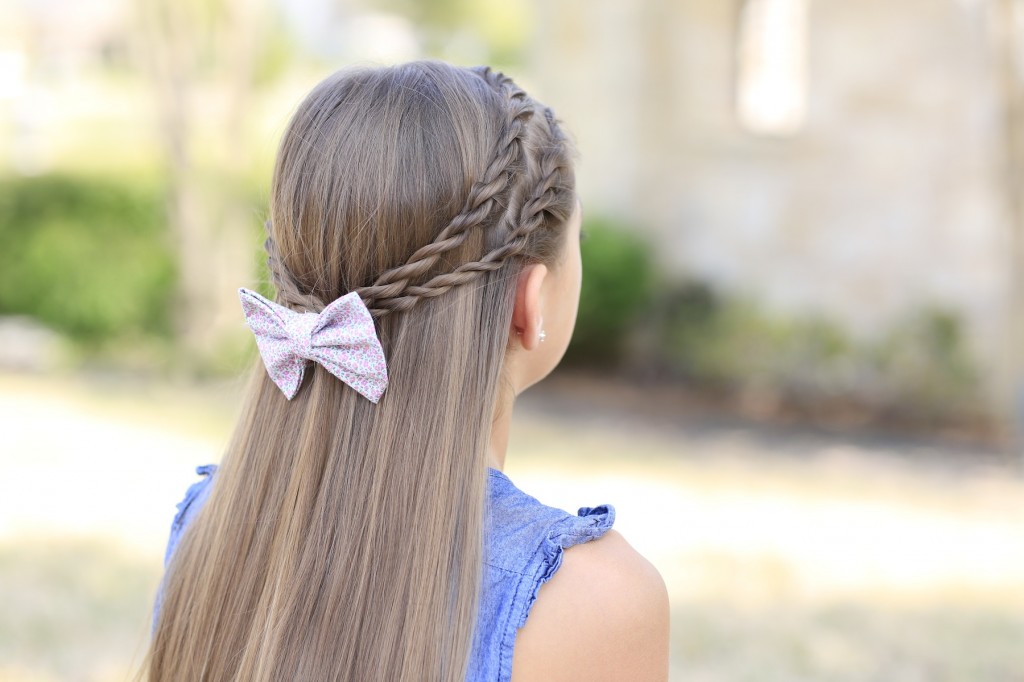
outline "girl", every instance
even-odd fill
[[[190,488],[174,522],[146,665],[151,682],[209,680],[491,681],[666,680],[668,664],[668,601],[659,573],[611,529],[612,507],[582,508],[576,516],[543,505],[519,490],[502,472],[513,403],[518,394],[547,375],[561,359],[573,330],[580,290],[580,208],[575,196],[571,148],[554,115],[499,72],[420,62],[393,67],[334,74],[314,88],[295,112],[283,136],[273,174],[266,248],[277,301],[240,289],[243,308],[260,350],[237,428],[220,467],[200,467],[205,479]]]

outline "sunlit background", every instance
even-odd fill
[[[253,345],[238,308],[237,286],[267,287],[261,246],[271,165],[280,133],[303,94],[341,66],[429,57],[498,67],[555,110],[577,141],[580,195],[585,207],[584,288],[576,334],[562,367],[518,402],[506,470],[520,488],[566,510],[612,502],[620,531],[662,571],[672,600],[672,680],[706,681],[1022,682],[1024,675],[1024,0],[74,0],[0,0],[0,680],[124,680],[143,653],[170,520],[198,465],[217,461],[231,431]]]

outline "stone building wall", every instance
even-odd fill
[[[996,363],[1009,287],[1008,238],[999,180],[1001,126],[988,3],[983,0],[808,0],[806,122],[792,135],[768,136],[751,133],[737,121],[735,100],[738,0],[568,0],[539,4],[532,87],[559,111],[581,148],[580,187],[586,209],[622,219],[656,240],[658,256],[672,273],[706,280],[729,292],[754,296],[771,310],[788,315],[824,312],[856,336],[875,336],[914,309],[936,305],[952,308],[966,323],[975,354],[985,363]]]

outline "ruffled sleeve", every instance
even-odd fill
[[[477,625],[474,638],[468,682],[510,682],[516,635],[525,622],[542,584],[551,579],[561,565],[566,548],[602,537],[612,527],[616,513],[611,505],[580,508],[576,515],[562,509],[545,505],[516,487],[509,477],[499,470],[491,469],[489,473],[483,580]]]
[[[177,505],[177,511],[172,522],[164,559],[165,568],[168,563],[187,525],[193,518],[208,496],[213,478],[213,474],[217,471],[217,466],[211,464],[197,467],[196,474],[203,476],[201,480],[191,485],[187,490],[184,497]]]
[[[172,521],[171,527],[164,558],[164,564],[166,568],[181,537],[188,524],[195,516],[208,496],[212,486],[213,476],[218,466],[210,464],[197,467],[196,474],[203,476],[201,480],[191,485],[187,490],[183,498],[177,505],[177,511]],[[166,577],[162,580],[155,597],[152,622],[151,626],[154,633],[156,627],[163,599],[163,581]]]
[[[539,570],[525,601],[525,606],[516,627],[521,628],[525,623],[530,608],[536,599],[541,585],[551,579],[562,563],[565,549],[600,538],[612,527],[615,519],[615,508],[611,505],[606,504],[596,507],[580,507],[576,517],[568,516],[553,525],[543,545],[543,556]]]

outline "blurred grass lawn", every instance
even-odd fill
[[[967,463],[971,453],[934,445],[789,433],[783,436],[737,425],[658,429],[621,412],[537,389],[524,395],[517,410],[506,470],[518,485],[543,501],[570,509],[610,502],[617,506],[616,527],[662,570],[673,602],[673,680],[710,681],[834,680],[1024,682],[1024,484],[1003,469]],[[0,680],[123,680],[144,651],[152,595],[160,576],[163,544],[175,505],[194,476],[193,466],[217,460],[233,423],[240,382],[196,388],[94,378],[0,375],[0,427],[5,435],[0,465]]]

